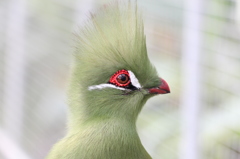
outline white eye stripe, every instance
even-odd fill
[[[88,89],[89,91],[97,89],[101,89],[99,90],[106,88],[113,88],[121,90],[127,90],[125,88],[114,86],[116,85],[110,84],[101,84],[97,85],[89,86]]]
[[[138,80],[132,71],[128,70],[128,71],[132,85],[139,89],[140,87],[141,89],[141,86]]]
[[[102,84],[90,86],[88,88],[89,91],[97,89],[101,89],[99,90],[106,88],[113,88],[121,90],[128,90],[125,88],[116,86],[112,84],[108,84],[104,83],[105,84]],[[137,88],[139,88],[137,89],[141,88],[141,86],[138,80],[132,71],[128,70],[128,71],[132,85]]]

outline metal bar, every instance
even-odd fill
[[[202,7],[201,0],[185,0],[185,12],[183,36],[182,64],[181,68],[182,70],[181,107],[182,110],[181,115],[182,121],[181,134],[182,132],[180,147],[180,159],[200,159],[199,132],[199,116],[201,103],[200,100],[201,93],[200,95],[201,71],[200,60],[201,40],[201,36],[202,14],[201,16]]]
[[[12,138],[8,136],[6,132],[5,132],[0,129],[0,154],[4,156],[4,158],[9,159],[18,159],[16,158],[23,159],[30,159],[30,158],[18,145],[15,141],[11,139]]]
[[[12,138],[18,141],[20,140],[22,131],[23,114],[24,98],[24,82],[26,59],[26,51],[24,45],[25,45],[26,13],[26,0],[11,0],[7,2],[9,7],[7,10],[8,11],[6,21],[6,41],[5,56],[4,63],[5,61],[4,74],[4,85],[3,92],[4,90],[3,105],[3,124],[4,128]]]

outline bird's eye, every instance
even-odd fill
[[[129,82],[129,76],[125,74],[120,74],[119,76],[118,74],[117,81],[121,84],[125,84]]]
[[[109,81],[109,83],[113,84],[120,87],[128,87],[131,83],[131,82],[128,71],[126,70],[121,70],[117,71],[114,75],[112,75]]]

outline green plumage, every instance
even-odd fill
[[[139,15],[136,4],[128,3],[116,3],[116,2],[100,10],[101,11],[91,17],[77,35],[76,49],[74,55],[74,63],[72,67],[72,77],[69,92],[69,125],[67,135],[54,146],[47,159],[147,159],[151,158],[142,145],[137,133],[135,124],[138,115],[148,98],[154,95],[148,93],[147,88],[159,87],[160,81],[155,69],[151,64],[147,55],[146,44],[142,19]],[[142,87],[141,89],[133,91],[123,91],[118,89],[108,88],[97,90],[88,90],[89,86],[102,84],[108,82],[110,77],[117,71],[122,69],[130,70],[134,73]]]

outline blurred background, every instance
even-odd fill
[[[155,97],[149,100],[140,115],[137,124],[138,130],[143,144],[154,159],[240,159],[240,0],[147,0],[138,0],[139,6],[143,12],[149,57],[157,68],[159,75],[167,81],[171,89],[171,94]],[[89,11],[93,12],[108,1],[100,0],[0,0],[0,159],[41,159],[45,157],[54,143],[64,136],[66,132],[67,110],[66,93],[70,72],[71,56],[74,48],[73,33],[87,18]]]

